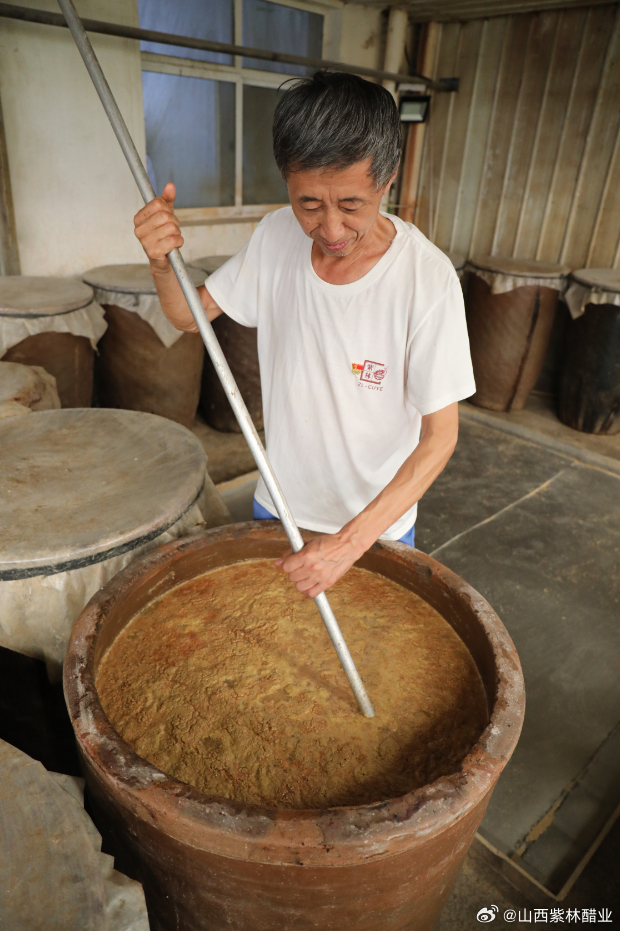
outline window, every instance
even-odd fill
[[[247,206],[252,213],[266,212],[266,206],[287,202],[286,188],[274,163],[271,142],[271,126],[281,84],[287,77],[308,73],[305,67],[145,42],[141,42],[148,173],[158,193],[169,179],[177,185],[177,208],[203,217],[237,215]],[[331,45],[328,32],[337,35],[340,4],[335,0],[314,2],[251,0],[138,0],[140,25],[144,28],[318,58],[323,57],[326,44]],[[331,57],[338,57],[338,52],[331,49]]]
[[[243,0],[243,45],[253,48],[269,49],[270,51],[302,55],[317,58],[322,58],[323,32],[323,15],[285,6],[268,0]],[[243,61],[243,67],[260,70],[293,75],[304,75],[309,70],[304,67],[249,58]]]
[[[146,131],[147,167],[151,183],[158,194],[167,181],[173,181],[177,188],[176,206],[183,208],[233,205],[235,201],[235,89],[234,83],[152,72],[143,72],[143,89]]]
[[[139,21],[141,28],[227,43],[234,43],[233,0],[138,0]],[[160,54],[200,61],[206,61],[229,65],[233,63],[232,56],[149,42],[141,42],[141,50]]]

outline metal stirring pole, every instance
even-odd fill
[[[195,287],[188,276],[186,266],[179,250],[174,248],[168,255],[171,264],[209,354],[282,523],[294,552],[300,551],[304,545],[302,538],[232,374]],[[145,203],[151,201],[156,195],[80,19],[71,0],[58,0],[61,9],[125,156]],[[373,708],[325,593],[321,593],[314,600],[363,714],[368,717],[374,717]]]

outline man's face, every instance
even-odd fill
[[[376,222],[385,187],[378,190],[370,173],[371,158],[342,170],[319,169],[290,172],[286,182],[293,211],[304,232],[313,240],[326,256],[346,257],[357,249]]]

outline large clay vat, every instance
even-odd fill
[[[522,409],[541,371],[549,343],[560,292],[569,269],[564,266],[510,258],[488,256],[469,260],[466,299],[467,324],[477,392],[469,399],[475,405],[492,410],[517,411]]]
[[[93,391],[94,344],[106,329],[101,308],[94,299],[92,288],[73,278],[59,278],[39,276],[8,276],[0,278],[0,356],[3,361],[41,367],[55,379],[62,408],[83,408],[91,406]]]
[[[243,327],[225,313],[214,320],[212,325],[256,428],[261,431],[264,427],[261,387],[256,328]],[[217,431],[238,433],[242,432],[212,362],[207,353],[204,363],[200,404],[201,411],[207,423]],[[232,256],[206,256],[192,261],[192,266],[201,270],[207,277],[218,269]]]
[[[62,408],[88,408],[92,405],[93,385],[94,351],[87,338],[69,333],[44,332],[26,338],[5,353],[3,361],[29,365],[39,365],[55,378]]]
[[[431,931],[453,885],[496,782],[518,740],[524,712],[523,678],[516,651],[503,625],[488,603],[461,579],[429,557],[402,544],[375,545],[357,565],[381,573],[422,596],[438,610],[467,644],[484,680],[491,712],[489,724],[458,772],[400,798],[366,806],[303,811],[259,809],[208,796],[163,773],[137,755],[112,728],[101,707],[94,684],[99,662],[116,635],[144,605],[176,584],[213,568],[250,558],[279,556],[288,545],[281,527],[276,521],[232,525],[168,544],[135,561],[95,595],[75,625],[65,660],[65,695],[78,742],[98,827],[115,848],[120,868],[130,872],[144,884],[152,931],[343,931]]]
[[[105,305],[108,328],[99,345],[99,357],[97,361],[97,382],[101,400],[103,406],[157,414],[191,428],[194,422],[199,400],[204,348],[201,337],[194,333],[183,333],[173,345],[166,348],[151,326],[136,314],[116,305]]]
[[[572,272],[573,283],[566,297],[576,317],[568,323],[558,391],[558,416],[565,425],[582,432],[603,435],[617,435],[620,431],[620,270],[588,268]]]
[[[95,366],[95,382],[101,406],[151,413],[168,418],[189,428],[193,425],[199,401],[204,352],[204,345],[199,334],[177,332],[166,318],[161,307],[148,263],[100,266],[84,273],[84,280],[94,289],[96,298],[105,310],[108,328],[98,347],[99,351]],[[204,275],[190,266],[189,276],[197,287],[204,283]]]

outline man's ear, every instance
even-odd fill
[[[398,173],[400,162],[399,165],[394,173],[382,190],[382,196],[386,194],[390,189],[396,178]]]
[[[397,177],[400,165],[400,162],[396,170],[388,183],[388,189],[391,187]]]

